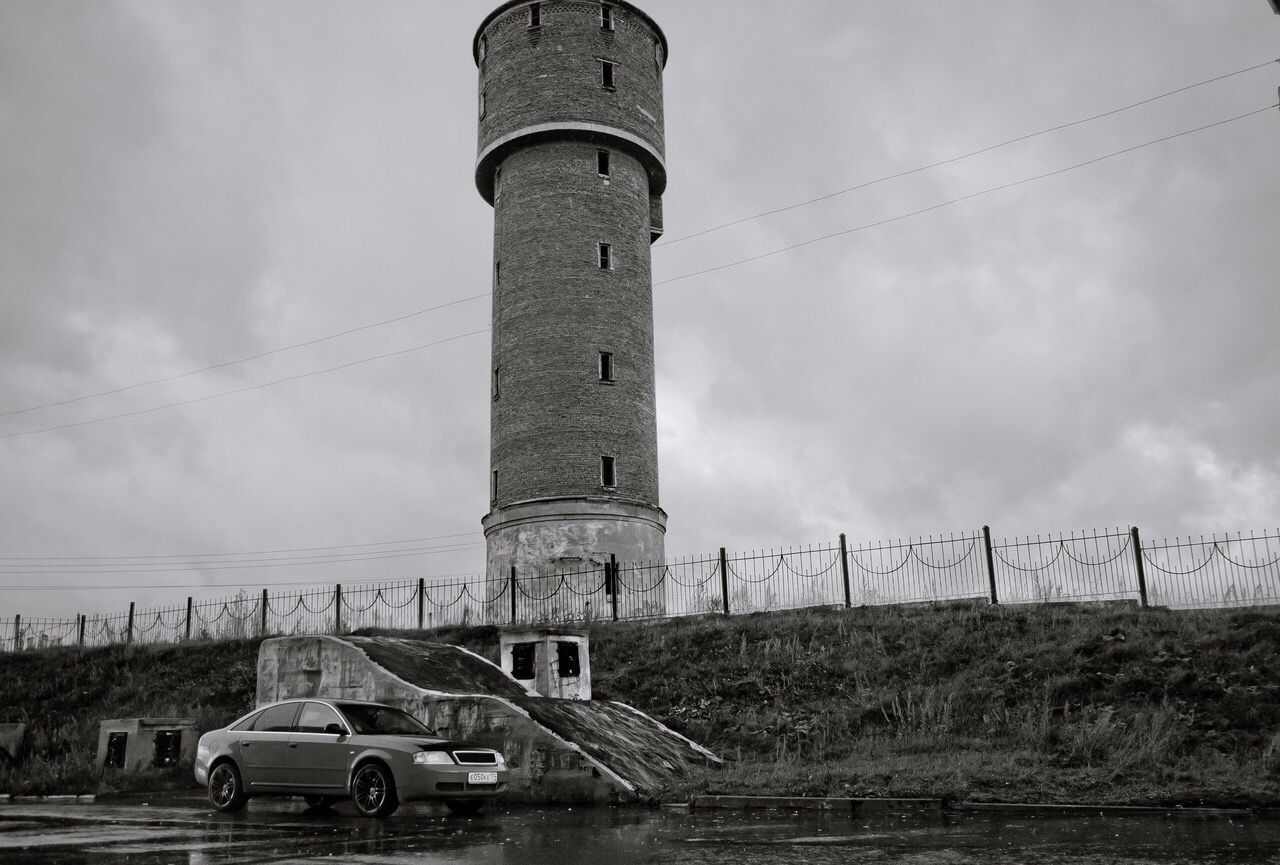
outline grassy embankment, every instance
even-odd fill
[[[629,702],[726,757],[726,769],[672,791],[672,799],[699,792],[874,796],[945,796],[968,800],[1156,804],[1279,804],[1280,800],[1280,611],[1179,612],[1118,607],[994,607],[979,606],[825,610],[592,626],[592,664],[595,696]],[[160,650],[52,652],[0,659],[0,712],[28,717],[38,730],[35,765],[16,774],[0,772],[0,789],[90,790],[98,718],[163,714],[196,715],[204,728],[222,723],[252,702],[253,642]],[[422,635],[461,644],[496,659],[496,629],[471,627]],[[53,711],[38,708],[53,693],[62,698]]]

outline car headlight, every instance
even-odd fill
[[[416,764],[445,764],[450,765],[454,762],[446,752],[445,751],[418,751],[413,754],[413,762]]]

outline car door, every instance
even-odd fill
[[[290,784],[314,790],[330,790],[337,792],[345,791],[353,750],[351,746],[348,725],[332,707],[319,702],[309,701],[303,704],[288,745],[286,778]],[[342,735],[325,730],[335,724],[347,732]]]
[[[250,729],[239,731],[238,745],[241,761],[241,772],[247,790],[286,786],[288,745],[293,734],[293,724],[301,706],[301,702],[291,702],[269,707],[259,714]]]

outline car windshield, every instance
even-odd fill
[[[427,735],[434,736],[435,732],[404,711],[387,706],[353,703],[341,703],[336,706],[350,722],[355,732],[359,734],[374,735],[386,734],[397,735]]]

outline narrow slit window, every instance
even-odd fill
[[[613,265],[611,244],[602,242],[599,245],[599,268],[602,270],[611,270]]]
[[[616,468],[615,457],[611,456],[601,456],[601,485],[607,487],[616,487]]]
[[[500,286],[501,282],[501,265],[500,261],[495,261],[495,284]]]
[[[483,70],[487,54],[487,38],[483,36],[479,39],[478,48],[478,58],[481,69]]]
[[[480,118],[484,118],[486,113],[486,94],[484,90],[481,90],[479,97],[479,114]]]
[[[499,398],[500,393],[499,388],[499,380],[500,366],[495,366],[493,370],[492,387],[492,399],[496,402]]]
[[[601,382],[614,382],[614,374],[613,353],[601,351],[599,354],[599,377]]]
[[[532,3],[529,8],[529,23],[528,25],[530,28],[541,27],[541,16],[540,3]]]
[[[610,61],[601,60],[601,83],[604,88],[611,89],[615,89],[615,68],[616,64]]]
[[[494,195],[495,201],[501,196],[501,167],[495,168],[494,177]]]
[[[498,471],[493,469],[491,479],[491,501],[496,502],[498,495]]]
[[[610,176],[610,152],[603,150],[597,151],[597,166],[598,174],[606,178]]]
[[[602,4],[600,13],[601,29],[608,31],[614,30],[613,11],[611,6],[607,4]]]

